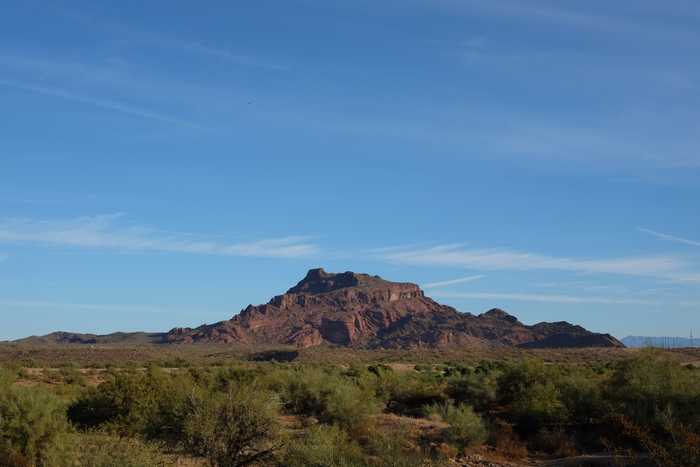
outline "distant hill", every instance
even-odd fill
[[[18,344],[41,345],[83,344],[99,344],[103,345],[107,344],[118,345],[136,345],[158,343],[162,343],[164,339],[165,333],[155,333],[133,332],[130,333],[120,332],[104,335],[67,332],[58,331],[44,336],[33,336],[13,341]]]
[[[117,333],[104,335],[57,332],[44,336],[35,336],[19,340],[14,343],[37,345],[119,345],[215,343],[259,347],[278,345],[306,348],[322,344],[363,349],[402,349],[495,346],[516,346],[526,348],[622,347],[622,343],[608,334],[598,334],[567,322],[541,323],[527,326],[505,311],[496,308],[479,315],[464,313],[430,299],[416,284],[391,282],[376,276],[351,272],[328,273],[321,269],[312,269],[297,285],[263,305],[250,305],[229,320],[193,328],[175,328],[166,333]]]
[[[660,336],[626,336],[621,341],[625,346],[634,348],[647,347],[674,348],[679,348],[700,347],[700,338],[689,339],[691,338]]]

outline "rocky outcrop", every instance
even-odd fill
[[[307,347],[323,344],[359,348],[428,348],[469,346],[494,344],[512,346],[548,347],[623,346],[617,340],[608,335],[595,334],[568,323],[542,323],[527,327],[515,317],[497,308],[477,316],[459,312],[453,308],[433,301],[415,284],[386,281],[377,276],[348,272],[336,274],[326,272],[322,269],[311,269],[300,282],[282,295],[274,297],[266,304],[255,306],[250,305],[230,320],[194,328],[175,328],[165,335],[165,342],[176,343],[213,342],[258,345],[280,344]]]

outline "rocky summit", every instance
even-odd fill
[[[566,322],[540,323],[529,326],[502,310],[494,309],[480,315],[459,312],[453,308],[436,302],[430,298],[415,284],[391,282],[376,276],[351,272],[329,273],[320,268],[310,270],[302,280],[283,295],[275,296],[266,304],[256,306],[250,305],[230,320],[194,328],[176,328],[164,335],[164,341],[171,343],[235,343],[255,345],[292,345],[303,348],[325,344],[367,349],[388,348],[434,348],[491,345],[517,346],[535,348],[560,347],[624,347],[619,341],[610,335],[593,333],[581,327]]]

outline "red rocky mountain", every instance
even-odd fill
[[[308,347],[325,344],[358,348],[438,348],[489,344],[530,347],[624,347],[618,340],[607,334],[597,334],[566,322],[540,323],[530,326],[523,324],[503,310],[493,309],[478,316],[459,312],[453,308],[436,302],[425,295],[418,285],[387,281],[377,276],[348,272],[335,274],[326,272],[322,269],[311,269],[303,280],[283,294],[273,298],[266,304],[255,306],[250,305],[230,320],[194,328],[174,328],[163,337],[166,342],[175,343],[213,342],[258,345],[294,345],[300,347]]]

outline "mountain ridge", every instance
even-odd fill
[[[173,328],[166,336],[167,341],[173,343],[213,342],[224,343],[240,342],[253,345],[267,343],[308,347],[324,344],[367,349],[390,348],[431,348],[492,345],[535,347],[623,347],[622,343],[608,334],[593,333],[581,327],[564,322],[540,323],[530,326],[522,324],[516,317],[496,308],[476,316],[469,313],[461,313],[449,306],[440,304],[425,295],[417,284],[387,281],[377,276],[352,272],[330,273],[320,268],[310,270],[302,280],[284,294],[273,297],[268,303],[256,306],[250,305],[230,320],[194,328]]]
[[[320,267],[308,271],[304,278],[284,293],[273,297],[265,304],[247,306],[230,319],[193,328],[177,327],[163,333],[116,333],[104,335],[58,332],[43,336],[34,336],[13,342],[41,344],[101,344],[124,345],[136,343],[172,344],[215,343],[255,347],[278,345],[304,348],[325,345],[362,349],[402,349],[498,346],[533,348],[592,347],[625,347],[622,343],[609,334],[594,333],[566,321],[524,324],[516,317],[499,308],[494,308],[478,315],[460,312],[452,307],[441,304],[426,296],[419,286],[413,283],[387,281],[378,276],[354,272],[330,273]]]

